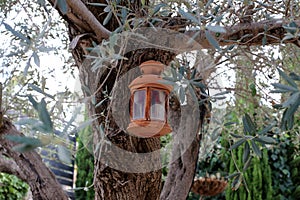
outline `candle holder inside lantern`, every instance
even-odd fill
[[[157,137],[165,135],[171,132],[172,130],[167,121],[168,105],[168,96],[171,90],[172,90],[172,86],[161,83],[162,78],[159,76],[164,69],[164,65],[159,62],[150,60],[152,61],[147,61],[141,64],[140,67],[142,75],[133,80],[129,86],[131,94],[130,105],[130,123],[128,126],[127,130],[129,133],[139,137]]]

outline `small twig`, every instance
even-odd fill
[[[96,95],[99,91],[100,93],[100,91],[108,79],[110,75],[114,68],[113,66],[111,69],[110,67],[110,69],[104,80],[101,84],[93,94],[94,95]]]

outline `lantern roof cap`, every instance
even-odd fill
[[[129,86],[130,89],[133,90],[140,88],[152,87],[157,88],[165,89],[169,91],[169,92],[172,91],[173,87],[172,85],[169,85],[162,83],[163,79],[160,76],[151,74],[145,74],[147,75],[142,75],[133,80]]]
[[[160,76],[165,67],[165,65],[157,61],[152,60],[144,62],[139,66],[142,72],[142,75],[133,80],[130,84],[129,87],[131,90],[140,89],[138,88],[153,87],[167,90],[170,92],[173,88],[173,86],[162,83],[163,79]]]
[[[152,60],[151,60],[141,63],[139,67],[140,67],[142,73],[146,75],[146,74],[150,74],[159,75],[161,74],[165,67],[165,65],[160,62]]]

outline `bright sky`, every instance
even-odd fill
[[[65,70],[64,68],[66,58],[71,57],[69,50],[62,44],[60,36],[65,33],[60,32],[56,36],[54,33],[54,37],[50,37],[46,40],[42,38],[38,44],[43,44],[47,47],[56,48],[60,50],[54,50],[54,49],[44,53],[38,53],[40,62],[40,66],[36,65],[33,58],[31,61],[31,66],[29,67],[29,71],[33,70],[37,70],[40,76],[44,77],[46,81],[46,88],[45,92],[49,94],[54,95],[60,92],[64,92],[67,87],[72,93],[76,86],[78,89],[78,83],[71,74],[71,69],[64,73],[66,69],[70,69],[70,65],[66,65]],[[4,51],[3,55],[0,54],[0,72],[3,70],[10,72],[17,64],[17,68],[22,76],[29,57],[34,52],[30,49],[25,55],[20,63],[13,63],[7,69],[3,64],[4,57],[10,52],[14,52],[13,45],[19,46],[21,41],[17,40],[13,41],[11,46],[12,34],[1,34],[1,38],[0,43],[1,47]],[[12,11],[7,19],[0,19],[0,32],[4,31],[5,29],[3,22],[14,28],[16,23],[16,30],[20,30],[18,23],[24,23],[24,19],[28,17],[28,15],[22,8],[16,12]],[[29,33],[29,35],[37,36],[43,29],[47,22],[42,20],[44,19],[40,16],[36,16],[30,20],[27,26],[38,27],[36,33]],[[72,116],[72,112],[73,108],[68,108],[69,103],[63,103],[66,115],[67,115],[64,120],[69,120]],[[53,21],[58,21],[59,17],[57,11],[52,8],[50,16]],[[45,96],[36,92],[28,91],[28,94],[33,94],[38,100]],[[0,82],[4,82],[8,78],[3,72],[0,75]],[[76,66],[74,69],[74,76],[78,78]],[[50,101],[50,106],[54,105],[56,101]],[[70,102],[72,99],[61,99]],[[18,90],[19,86],[17,85],[14,90]],[[55,27],[55,29],[60,29],[59,27]],[[36,72],[34,76],[38,76]],[[74,103],[78,103],[76,99]],[[67,38],[67,33],[64,34]],[[63,28],[64,24],[60,27]],[[70,109],[72,111],[66,111]],[[32,81],[28,83],[33,83]]]
[[[55,50],[50,51],[46,53],[38,53],[40,61],[40,67],[36,66],[32,58],[31,62],[31,66],[28,70],[37,69],[47,80],[47,84],[49,89],[49,93],[52,94],[63,91],[65,87],[68,87],[72,92],[74,88],[75,80],[70,73],[63,73],[63,67],[65,64],[63,59],[71,55],[68,49],[65,49],[64,45],[61,42],[61,38],[54,37],[48,37],[50,38],[43,42],[47,47],[55,48],[59,48],[58,55],[55,55]],[[9,18],[3,19],[4,22],[14,28],[14,24],[21,23],[25,20],[24,19],[29,17],[29,14],[23,9],[21,9],[16,12],[12,11]],[[38,27],[41,31],[46,24],[46,22],[44,22],[42,17],[35,16],[34,18],[29,20],[30,24],[28,26]],[[11,35],[2,34],[0,44],[2,49],[6,50],[9,49],[11,50],[10,43],[11,39]],[[53,21],[57,21],[59,18],[58,14],[53,8],[49,17],[51,17]],[[28,59],[24,59],[20,64],[20,71],[24,70]],[[2,22],[0,26],[0,31],[6,30]],[[25,55],[27,56],[31,56],[33,51],[29,50]],[[4,81],[5,77],[0,76],[0,81]],[[15,41],[14,44],[18,45],[19,41]],[[1,64],[4,58],[0,58],[0,62]],[[74,73],[78,72],[75,68]],[[52,74],[48,73],[52,70]],[[63,23],[61,27],[64,27]]]

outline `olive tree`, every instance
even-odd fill
[[[273,68],[270,63],[264,62],[272,59],[265,47],[279,46],[283,48],[293,48],[289,45],[299,46],[299,1],[293,1],[177,1],[119,1],[53,0],[47,0],[59,13],[68,26],[69,46],[78,70],[81,87],[86,100],[87,109],[92,122],[93,132],[93,153],[95,158],[94,177],[95,199],[186,199],[193,181],[202,136],[201,129],[209,115],[208,101],[201,101],[205,92],[205,88],[200,81],[200,76],[206,83],[218,67],[222,68],[223,64],[234,62],[236,57],[252,55],[258,57],[253,65]],[[130,99],[127,86],[140,73],[134,68],[147,60],[155,60],[167,65],[172,65],[174,70],[178,69],[180,75],[173,75],[172,80],[178,88],[170,102],[176,106],[170,106],[170,114],[169,118],[173,131],[174,136],[167,177],[162,184],[162,165],[159,152],[161,146],[159,138],[140,138],[129,135],[125,130],[128,123],[128,103],[123,103]],[[192,88],[192,92],[187,90],[185,95],[180,95],[182,86],[177,78],[182,76],[188,81],[188,88]],[[177,56],[192,51],[196,51],[196,61],[192,63],[187,59]],[[127,158],[131,159],[132,165],[121,164]],[[193,103],[194,97],[205,104]],[[126,157],[129,151],[131,155],[139,154],[142,156]],[[18,39],[27,41],[23,33]],[[39,1],[41,7],[48,4],[43,1]],[[171,71],[166,81],[170,81]],[[188,103],[180,100],[182,96]],[[148,40],[151,44],[146,44]]]

